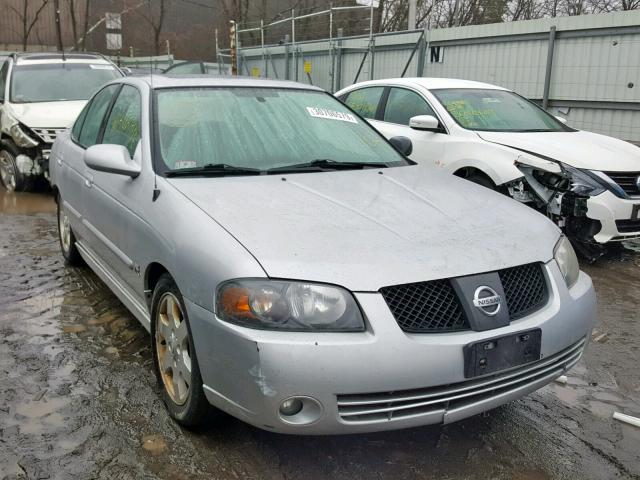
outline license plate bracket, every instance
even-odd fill
[[[463,347],[465,367],[465,378],[469,378],[489,374],[535,361],[540,359],[541,349],[541,328],[483,340],[469,344]]]

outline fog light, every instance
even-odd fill
[[[280,413],[285,416],[292,416],[297,414],[303,409],[303,404],[301,400],[297,398],[291,398],[282,402],[280,406]]]

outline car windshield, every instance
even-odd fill
[[[545,132],[566,131],[570,129],[530,101],[510,91],[486,89],[435,89],[431,91],[459,125],[466,129],[481,131],[535,132]]]
[[[232,167],[257,169],[262,172],[277,168],[315,163],[307,167],[318,169],[335,167],[337,163],[347,163],[354,167],[374,164],[382,166],[404,165],[408,163],[380,134],[331,95],[320,91],[270,88],[238,87],[226,88],[201,88],[159,89],[156,92],[158,141],[157,145],[163,161],[157,163],[157,168],[165,172],[223,165]]]
[[[106,64],[72,63],[67,62],[39,64],[17,65],[13,68],[11,82],[11,102],[16,103],[49,102],[57,101],[86,100],[105,83],[121,76],[114,66]]]

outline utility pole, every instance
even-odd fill
[[[236,23],[232,20],[230,23],[230,45],[231,67],[231,74],[237,77],[238,73],[237,52],[236,37],[237,39],[236,32]]]
[[[54,0],[55,19],[56,27],[57,42],[59,51],[63,51],[64,47],[63,46],[61,29],[60,10],[59,0]]]
[[[373,30],[373,26],[374,4],[375,0],[370,0],[370,4],[369,33],[369,79],[372,80],[374,79],[374,47]]]
[[[408,12],[408,30],[414,30],[416,27],[416,16],[417,4],[417,0],[408,0],[409,5]]]

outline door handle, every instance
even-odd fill
[[[61,166],[62,166],[62,158],[58,157],[56,160],[58,165]]]
[[[89,188],[91,188],[93,184],[93,179],[91,178],[85,178],[85,186]]]

